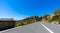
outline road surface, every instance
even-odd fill
[[[35,22],[37,23],[33,23],[28,25],[17,27],[12,29],[4,30],[6,31],[1,31],[0,33],[60,33],[60,26],[58,26],[54,24],[50,24],[39,22]]]

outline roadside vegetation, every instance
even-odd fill
[[[14,27],[21,26],[29,24],[34,23],[38,21],[39,21],[43,22],[41,21],[48,23],[60,24],[60,9],[57,10],[53,13],[55,14],[49,15],[47,14],[41,17],[35,16],[33,16],[26,18],[23,20],[16,21],[15,25],[16,26]]]
[[[3,23],[3,19],[1,23],[2,23],[2,25],[6,26],[5,25],[8,25],[8,28],[10,28],[10,26],[12,26],[13,25],[13,27],[23,26],[23,25],[31,24],[36,22],[39,22],[40,21],[40,22],[45,22],[46,23],[60,24],[60,9],[57,10],[54,12],[54,14],[51,15],[46,14],[47,15],[41,16],[40,18],[39,16],[31,16],[31,17],[28,17],[22,20],[18,20],[16,21],[16,20],[14,20],[12,17],[11,19],[7,19],[7,22],[4,20],[4,23]],[[11,23],[9,21],[11,21]],[[9,24],[10,23],[10,25]],[[0,20],[1,21],[1,20]],[[13,22],[14,21],[14,22]],[[6,23],[5,23],[6,22]]]
[[[55,11],[54,13],[55,17],[54,15],[50,21],[55,23],[60,24],[60,9],[59,9]]]
[[[33,17],[29,17],[23,20],[17,21],[16,20],[15,27],[16,27],[25,25],[37,22],[38,20],[39,22],[39,17],[37,16],[31,16]]]
[[[60,9],[57,10],[53,13],[55,14],[49,15],[42,16],[44,17],[41,19],[45,18],[45,20],[47,23],[51,23],[60,24]]]

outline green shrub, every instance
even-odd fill
[[[49,23],[50,23],[53,21],[51,20],[46,21]]]
[[[21,26],[23,24],[20,22],[16,22],[15,25],[15,27]]]

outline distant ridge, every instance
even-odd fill
[[[0,18],[0,20],[15,20],[12,18]]]

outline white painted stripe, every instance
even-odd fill
[[[47,29],[50,33],[55,33],[43,24],[41,23],[40,23],[43,27]]]
[[[0,33],[1,33],[9,31],[22,27],[23,26],[18,26],[20,27],[14,27],[16,28],[9,29],[2,31],[0,31]]]

